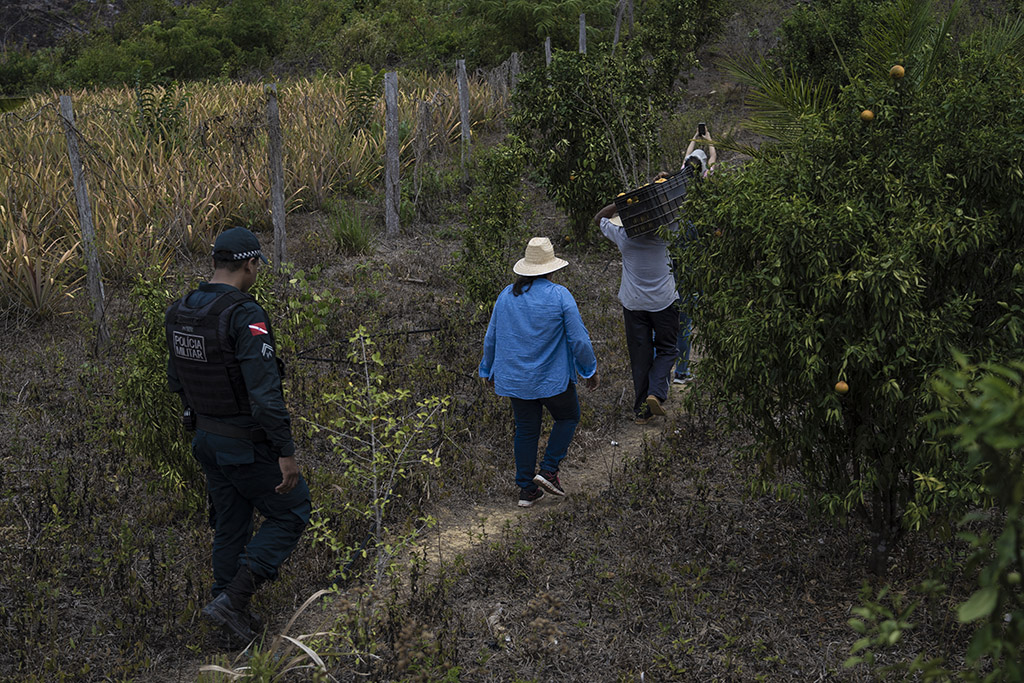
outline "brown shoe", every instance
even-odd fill
[[[646,400],[649,409],[652,415],[659,416],[664,416],[667,414],[661,404],[661,402],[655,395],[649,395]]]

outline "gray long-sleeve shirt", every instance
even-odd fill
[[[655,234],[651,233],[631,238],[627,236],[625,228],[617,225],[607,218],[601,218],[600,225],[603,234],[617,246],[622,256],[622,271],[618,298],[623,307],[632,311],[658,312],[666,308],[679,298],[666,242]]]

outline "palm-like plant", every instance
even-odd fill
[[[874,23],[866,27],[862,49],[856,54],[844,55],[840,53],[833,36],[828,36],[836,49],[835,58],[839,60],[850,83],[887,78],[891,65],[913,63],[919,66],[910,71],[902,85],[902,92],[912,92],[928,87],[951,45],[950,30],[963,5],[962,0],[957,0],[937,23],[933,0],[895,0],[879,9]],[[805,135],[814,131],[833,113],[839,94],[838,84],[806,78],[793,70],[780,70],[766,60],[725,60],[724,66],[737,80],[751,89],[747,102],[751,112],[747,126],[749,130],[787,146],[800,146]],[[1001,43],[993,43],[1010,49],[1015,43],[1009,25]],[[743,152],[756,156],[758,148],[746,147]],[[828,22],[822,18],[823,29],[829,33]]]

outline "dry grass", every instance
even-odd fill
[[[269,224],[269,174],[267,170],[267,127],[262,86],[237,84],[194,84],[175,92],[157,91],[158,100],[166,97],[181,113],[138,126],[135,92],[129,88],[74,93],[76,128],[86,170],[102,268],[106,279],[123,280],[151,265],[165,265],[174,251],[204,252],[218,230],[239,222],[256,227]],[[77,256],[79,228],[63,129],[53,98],[38,95],[17,113],[2,114],[3,143],[0,150],[0,263],[0,297],[21,302],[34,311],[45,312],[22,289],[24,262],[40,273],[55,296],[69,293],[83,266]],[[319,208],[331,193],[373,193],[380,185],[384,160],[383,94],[357,115],[346,78],[319,78],[294,81],[280,87],[281,119],[284,140],[285,209]],[[414,148],[438,158],[450,155],[458,134],[458,101],[454,78],[411,73],[399,77],[399,120],[403,135],[400,155],[405,169],[415,163]],[[506,105],[482,80],[471,81],[471,125],[485,128],[499,118]],[[430,102],[429,116],[420,116],[420,102]],[[77,253],[71,264],[64,254],[70,249]],[[367,121],[352,120],[367,114]]]

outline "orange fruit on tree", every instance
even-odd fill
[[[897,64],[893,66],[890,70],[889,74],[891,78],[895,79],[899,79],[903,78],[905,74],[905,70],[903,66]]]
[[[835,391],[840,394],[846,394],[849,390],[849,386],[846,381],[840,380],[835,385]]]
[[[874,112],[869,109],[866,109],[861,112],[860,117],[862,121],[866,122],[870,122],[874,120],[875,116]]]

